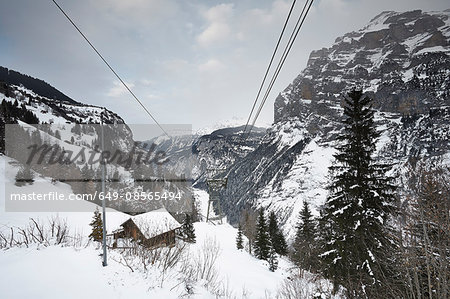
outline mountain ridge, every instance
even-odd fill
[[[43,80],[27,75],[21,73],[17,71],[0,66],[0,82],[16,85],[22,85],[28,89],[33,90],[37,94],[46,98],[55,99],[73,104],[82,104],[74,100],[63,93],[48,83]]]

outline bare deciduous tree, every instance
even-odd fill
[[[429,298],[449,298],[449,284],[450,274],[448,268],[450,261],[450,222],[449,218],[450,188],[450,171],[448,167],[436,165],[427,166],[420,162],[411,166],[411,175],[410,186],[412,191],[408,198],[409,204],[404,213],[405,219],[403,227],[404,235],[403,257],[407,287],[407,297],[416,299]]]

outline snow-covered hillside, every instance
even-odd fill
[[[108,267],[102,267],[99,249],[94,244],[84,248],[78,248],[57,246],[20,248],[13,248],[6,250],[0,250],[0,286],[3,298],[62,298],[121,298],[159,298],[174,299],[183,296],[202,299],[209,298],[276,298],[278,291],[287,277],[295,275],[291,270],[292,265],[284,260],[280,260],[280,268],[275,272],[270,272],[265,264],[245,252],[236,250],[234,243],[236,230],[227,224],[217,226],[198,222],[195,226],[197,237],[197,243],[188,246],[184,255],[185,260],[165,274],[158,267],[151,267],[145,272],[135,260],[129,267],[124,264],[124,258],[118,250],[109,250],[108,255]],[[192,289],[187,291],[183,282],[186,278],[181,271],[182,266],[203,258],[208,246],[216,246],[218,254],[213,269],[216,276],[213,281],[192,278]],[[312,281],[305,276],[302,286],[304,294],[309,294],[309,298],[316,294],[319,287],[324,294],[328,293],[331,285],[325,281]]]
[[[40,219],[43,221],[56,217],[66,222],[72,233],[79,233],[85,235],[90,233],[91,229],[89,225],[92,219],[93,213],[98,206],[93,203],[85,201],[75,201],[68,203],[64,203],[64,212],[7,212],[5,209],[5,202],[10,199],[5,197],[5,188],[7,185],[11,193],[45,193],[54,192],[63,195],[68,198],[69,194],[73,194],[70,186],[66,184],[58,182],[52,182],[51,178],[36,175],[34,184],[20,187],[14,185],[17,171],[19,171],[19,166],[15,160],[4,156],[0,156],[0,231],[8,230],[11,227],[23,227],[28,225],[31,218]],[[108,227],[117,227],[130,216],[112,209],[107,209],[108,213],[107,224]]]
[[[180,259],[175,266],[166,269],[160,265],[160,261],[143,269],[141,257],[131,257],[119,249],[108,249],[108,266],[102,268],[99,245],[87,241],[87,237],[91,230],[90,223],[97,205],[83,201],[75,203],[88,208],[90,212],[5,212],[4,205],[6,200],[4,192],[0,192],[0,231],[6,236],[11,228],[16,230],[28,226],[31,218],[40,223],[56,217],[67,222],[71,237],[77,236],[76,245],[69,242],[59,245],[32,244],[8,247],[0,250],[0,287],[3,298],[62,298],[97,298],[101,297],[116,298],[178,298],[183,295],[192,298],[274,298],[288,277],[296,275],[294,266],[285,259],[280,259],[278,271],[269,272],[266,262],[257,259],[244,251],[236,249],[235,242],[237,230],[228,224],[218,225],[203,223],[195,223],[196,244],[185,244],[180,240],[174,251],[184,246],[180,254]],[[53,191],[68,195],[73,193],[68,185],[61,183],[53,184],[50,178],[37,177],[35,184],[16,188],[20,191],[48,192]],[[300,280],[305,293],[312,296],[320,290],[323,295],[329,293],[331,285],[323,280],[317,280],[307,274]],[[15,161],[0,155],[0,186],[15,184],[11,178],[19,168],[14,166]],[[131,216],[113,210],[107,209],[107,228],[109,234]],[[206,192],[197,189],[196,195],[201,207],[200,214],[204,214],[208,197]],[[201,274],[193,270],[206,266],[209,274]],[[160,254],[164,254],[173,249],[161,249]],[[5,164],[11,164],[7,171],[5,174]],[[159,225],[150,221],[149,225]]]
[[[114,180],[116,184],[109,184],[110,191],[120,193],[120,200],[109,201],[109,206],[122,211],[135,212],[149,211],[163,207],[162,202],[125,201],[126,196],[140,190],[143,186],[134,179],[147,180],[164,177],[170,179],[183,176],[184,172],[169,172],[164,166],[153,163],[147,163],[145,167],[138,162],[134,163],[140,157],[152,159],[156,156],[156,151],[151,155],[134,142],[132,131],[118,115],[104,108],[95,106],[82,104],[74,101],[67,102],[45,97],[20,85],[7,84],[2,82],[0,88],[0,99],[3,103],[1,120],[7,122],[6,129],[3,133],[6,137],[6,145],[5,154],[18,160],[23,164],[33,151],[33,144],[38,148],[36,158],[40,156],[44,151],[38,152],[41,145],[49,146],[57,146],[62,156],[65,151],[71,158],[79,157],[67,165],[43,165],[33,160],[31,167],[36,171],[57,180],[73,181],[68,183],[73,187],[78,184],[79,188],[73,189],[77,193],[94,193],[94,189],[100,192],[100,184],[88,183],[77,183],[76,180],[99,180],[101,173],[99,162],[101,143],[101,132],[104,132],[105,151],[109,151],[110,157],[116,157],[115,161],[109,161],[106,172],[108,180]],[[190,192],[180,184],[165,182],[158,185],[162,190],[181,191],[185,199],[191,197],[185,194]],[[179,213],[191,205],[185,201],[166,201],[164,206],[174,212]],[[31,122],[21,118],[21,114],[32,113]],[[99,126],[103,114],[104,127]],[[12,125],[8,123],[18,123],[18,125]],[[24,136],[24,140],[16,136]]]
[[[40,123],[49,123],[47,124],[58,123],[62,124],[67,123],[78,123],[91,124],[95,123],[99,124],[101,121],[101,113],[104,113],[104,122],[110,124],[124,124],[123,119],[115,113],[105,108],[76,102],[63,102],[57,99],[53,99],[42,96],[27,88],[21,85],[19,86],[11,84],[7,86],[0,98],[10,102],[18,101],[19,106],[25,105],[26,109],[34,113],[39,119]]]

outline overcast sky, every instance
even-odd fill
[[[57,0],[60,4],[160,122],[174,124],[189,123],[196,129],[234,118],[246,120],[287,13],[292,2],[287,0],[250,0],[220,1],[184,0]],[[77,101],[107,107],[122,116],[127,123],[153,123],[135,101],[118,83],[116,79],[54,5],[51,0],[0,0],[0,65],[43,79]],[[330,46],[337,37],[347,32],[359,29],[380,12],[385,10],[406,11],[415,9],[430,10],[442,10],[450,8],[447,0],[316,0],[305,22],[284,68],[260,117],[258,124],[265,125],[273,122],[273,100],[303,69],[312,50]],[[297,1],[296,17],[305,1]]]

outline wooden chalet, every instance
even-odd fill
[[[113,232],[114,243],[113,244],[113,248],[121,248],[118,244],[118,240],[123,239],[130,239],[148,248],[167,246],[174,246],[179,235],[181,225],[164,209],[160,209],[155,211],[149,212],[131,217],[120,225],[120,228]]]

